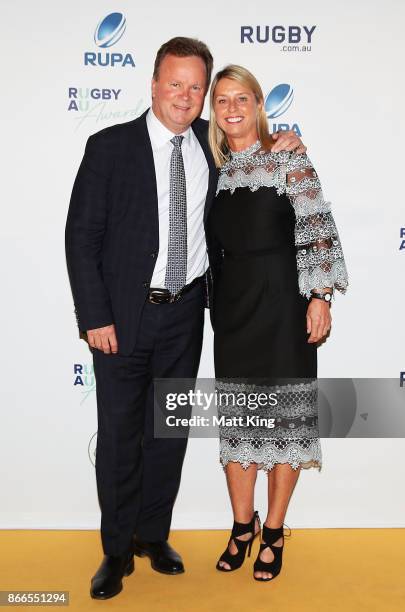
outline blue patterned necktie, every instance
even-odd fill
[[[170,187],[169,210],[169,223],[168,256],[165,281],[165,286],[172,294],[176,294],[183,288],[186,283],[187,275],[187,212],[186,189],[186,181],[181,147],[184,136],[175,135],[170,141],[173,145],[173,149],[170,162]]]

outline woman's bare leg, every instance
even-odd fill
[[[285,464],[276,464],[273,469],[268,472],[268,511],[265,523],[267,527],[274,528],[278,528],[283,524],[290,500],[301,470],[300,466],[296,471],[287,463]],[[270,548],[268,547],[261,553],[260,558],[265,562],[271,562],[274,556]],[[268,572],[255,572],[254,575],[257,577],[271,578],[272,574]],[[273,544],[276,546],[282,546],[283,542],[282,537]]]
[[[225,468],[228,488],[235,522],[247,523],[251,521],[254,510],[254,490],[257,474],[257,464],[252,464],[245,470],[239,462],[229,462]],[[232,539],[228,547],[231,554],[236,554],[238,550]],[[246,534],[238,537],[238,539],[246,541],[252,536],[251,531]],[[230,569],[229,564],[221,560],[220,565],[226,569]],[[257,523],[255,532],[259,531],[259,526]]]

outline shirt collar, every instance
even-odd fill
[[[147,115],[146,120],[152,147],[155,149],[159,149],[168,144],[175,134],[170,131],[156,116],[151,107]],[[191,137],[191,127],[188,127],[183,133],[178,134],[184,136],[184,143],[189,144]]]

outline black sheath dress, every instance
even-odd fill
[[[306,155],[260,152],[261,145],[259,141],[244,151],[231,154],[230,159],[221,169],[216,198],[209,214],[208,230],[223,252],[221,267],[214,279],[213,313],[215,370],[217,389],[229,392],[277,392],[280,399],[277,407],[272,409],[271,416],[278,418],[279,426],[267,436],[263,428],[220,427],[220,458],[224,466],[230,461],[238,461],[245,467],[254,462],[267,471],[277,463],[289,463],[294,467],[321,466],[321,452],[317,430],[316,398],[317,354],[316,344],[308,344],[306,314],[311,290],[332,287],[345,291],[347,276],[339,239],[329,206],[324,200],[316,173]],[[228,416],[238,410],[235,404],[227,409]]]

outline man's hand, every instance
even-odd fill
[[[309,304],[307,311],[307,331],[310,335],[307,341],[309,343],[314,343],[318,342],[327,335],[331,327],[331,320],[330,307],[328,303],[320,299],[312,299]]]
[[[113,324],[104,327],[90,330],[87,331],[87,336],[88,342],[90,347],[102,350],[105,354],[116,353],[118,352],[118,345],[115,331],[115,327]]]
[[[293,130],[284,131],[284,130],[272,134],[273,139],[277,141],[271,148],[271,152],[290,151],[294,151],[299,154],[306,153],[307,148]]]

